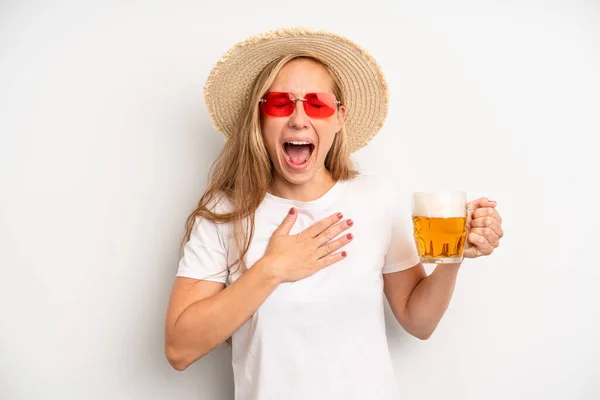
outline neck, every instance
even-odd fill
[[[300,184],[293,184],[275,173],[274,179],[269,192],[275,196],[291,200],[301,201],[304,202],[313,201],[321,197],[331,189],[336,183],[329,171],[323,167],[310,181]]]

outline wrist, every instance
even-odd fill
[[[462,264],[462,260],[461,262],[455,263],[451,263],[437,264],[435,270],[436,271],[438,271],[451,274],[457,274]]]
[[[277,273],[277,272],[268,256],[264,256],[258,260],[252,268],[257,270],[261,275],[263,280],[273,285],[273,286],[277,286],[283,282],[281,278]]]

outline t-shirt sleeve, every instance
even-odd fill
[[[223,283],[226,283],[228,275],[228,260],[226,247],[222,238],[221,233],[217,224],[204,218],[197,217],[194,227],[191,233],[189,241],[185,244],[182,257],[178,267],[177,276]]]
[[[414,266],[420,262],[413,237],[412,222],[409,202],[405,196],[401,196],[396,193],[392,192],[390,196],[392,200],[389,205],[390,209],[388,214],[391,218],[390,238],[389,245],[385,258],[383,273],[391,273],[405,270]]]

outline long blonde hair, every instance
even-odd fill
[[[267,65],[258,76],[252,86],[249,98],[237,122],[236,128],[210,169],[207,187],[196,208],[186,220],[184,237],[182,241],[182,248],[189,239],[197,218],[205,218],[215,223],[232,223],[235,243],[238,250],[237,260],[227,267],[231,268],[237,265],[242,268],[242,272],[247,269],[245,258],[254,234],[254,213],[263,200],[273,180],[274,169],[263,139],[260,122],[259,101],[265,95],[283,66],[294,59],[309,59],[325,67],[333,80],[333,91],[340,103],[345,104],[343,93],[338,79],[326,65],[315,56],[305,53],[282,57]],[[336,134],[332,146],[325,159],[325,167],[331,174],[335,181],[351,179],[357,174],[350,159],[345,128],[342,126],[341,130]],[[228,213],[216,213],[213,207],[223,196],[232,203],[232,211]]]

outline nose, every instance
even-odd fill
[[[295,100],[295,106],[294,111],[290,117],[288,123],[288,127],[296,129],[304,129],[308,128],[309,124],[309,119],[305,112],[303,102],[302,100]]]

